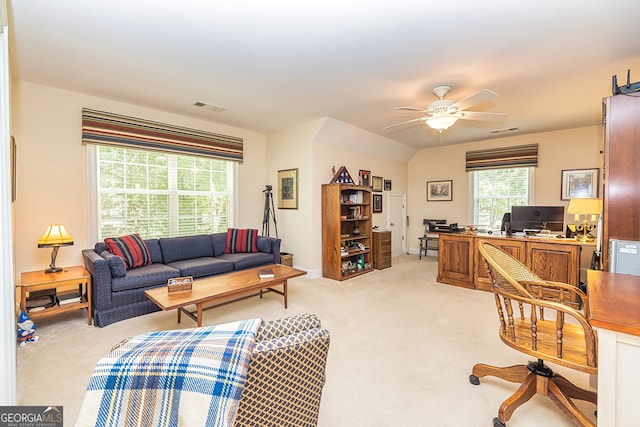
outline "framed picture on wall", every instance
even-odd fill
[[[392,189],[392,181],[390,180],[386,180],[385,178],[384,183],[384,190],[387,191],[391,191]]]
[[[278,209],[298,209],[298,169],[278,170]]]
[[[452,201],[452,180],[445,180],[443,181],[431,181],[427,182],[427,194],[426,201]]]
[[[373,213],[382,213],[382,209],[383,199],[382,194],[374,194],[373,197]]]
[[[599,168],[595,168],[591,169],[562,170],[561,195],[561,200],[569,200],[573,198],[595,198],[599,197]]]
[[[378,176],[373,176],[372,179],[372,190],[376,192],[382,192],[383,190],[383,178]]]
[[[367,170],[359,170],[359,185],[366,186],[371,186],[371,172]]]

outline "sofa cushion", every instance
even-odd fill
[[[274,259],[273,254],[259,252],[255,253],[246,253],[224,254],[216,258],[232,262],[234,266],[234,270],[241,270],[274,263]]]
[[[257,239],[257,247],[259,252],[270,253],[272,253],[271,240],[270,238],[262,236],[258,236]]]
[[[167,265],[161,264],[152,264],[129,270],[125,277],[117,278],[112,278],[111,288],[113,292],[143,288],[148,288],[164,284],[171,278],[180,277],[180,271]]]
[[[105,238],[104,241],[110,252],[123,258],[128,269],[151,264],[151,257],[144,241],[139,234],[133,234],[125,236],[113,238]]]
[[[100,241],[102,242],[97,242],[94,246],[94,251],[98,254],[100,254],[105,251],[109,251],[109,249],[104,242],[105,241]]]
[[[240,229],[230,228],[227,232],[226,245],[224,253],[226,254],[241,253],[249,253],[258,252],[257,243],[257,229]]]
[[[195,278],[200,277],[213,275],[232,271],[234,268],[233,262],[212,257],[204,257],[200,258],[196,258],[192,259],[175,261],[167,264],[168,265],[179,270],[181,276],[191,276]]]
[[[213,249],[209,235],[197,235],[191,236],[165,238],[160,238],[159,241],[165,263],[170,263],[174,261],[206,257],[213,257]]]
[[[113,254],[107,250],[106,250],[99,254],[107,261],[111,272],[112,277],[125,277],[127,269],[123,258]]]
[[[145,239],[145,243],[151,256],[152,263],[164,263],[164,261],[161,248],[159,244],[158,239]]]
[[[211,239],[214,252],[214,256],[218,256],[223,254],[225,250],[226,246],[226,242],[227,234],[225,231],[220,233],[215,233],[211,235]]]

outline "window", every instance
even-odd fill
[[[504,213],[509,212],[514,205],[529,205],[533,203],[532,188],[534,167],[519,167],[515,168],[481,170],[471,172],[473,195],[473,224],[490,226],[494,229],[499,229]]]
[[[92,146],[90,150],[95,160],[94,165],[95,235],[99,241],[107,237],[138,233],[144,238],[153,238],[211,233],[225,231],[233,225],[235,174],[235,162],[201,157],[108,146]]]

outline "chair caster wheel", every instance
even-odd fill
[[[493,426],[496,427],[506,427],[506,424],[502,423],[497,417],[493,419]]]
[[[478,377],[472,374],[469,376],[469,380],[471,384],[475,385],[479,385],[480,383],[480,381]]]

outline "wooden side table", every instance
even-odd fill
[[[429,233],[419,238],[420,245],[419,252],[419,259],[421,259],[423,252],[425,257],[428,255],[427,251],[429,250],[438,251],[438,245],[439,235],[437,234]]]
[[[21,309],[28,313],[29,317],[34,319],[68,311],[86,308],[88,313],[88,324],[92,325],[91,286],[91,277],[89,272],[82,266],[73,266],[71,267],[65,267],[62,271],[55,273],[47,273],[43,270],[28,272],[22,272],[21,277],[20,290],[21,300],[20,305]],[[61,306],[57,304],[39,311],[28,312],[26,305],[27,298],[30,292],[47,289],[55,289],[56,294],[68,291],[78,291],[81,296],[80,302],[71,303]]]

